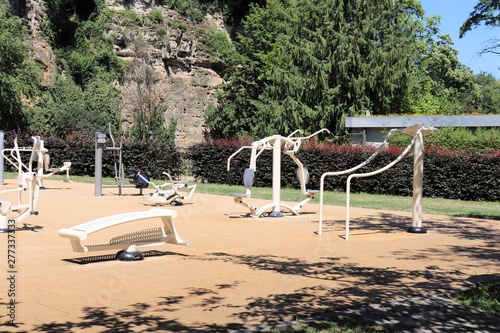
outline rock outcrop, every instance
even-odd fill
[[[114,48],[118,57],[130,64],[142,63],[154,71],[154,83],[149,88],[154,90],[157,100],[165,110],[164,115],[167,123],[175,119],[177,123],[175,142],[181,150],[204,139],[204,112],[207,105],[216,102],[213,96],[213,88],[223,81],[216,71],[213,61],[199,47],[201,37],[197,35],[197,31],[207,28],[225,30],[224,23],[220,17],[209,15],[200,23],[195,23],[183,17],[175,11],[162,8],[153,9],[152,3],[144,0],[128,2],[126,9],[122,2],[118,3],[111,0],[107,0],[107,5],[114,15],[104,32],[110,36],[115,44]],[[45,69],[44,84],[49,85],[56,69],[54,52],[41,33],[41,25],[45,8],[43,0],[27,0],[24,8],[21,0],[11,0],[12,7],[25,17],[30,34],[30,41],[33,46],[33,56],[36,61],[42,64]],[[127,79],[120,87],[122,94],[122,130],[126,133],[133,124],[134,95],[138,84]],[[124,25],[120,12],[134,10],[138,16],[145,16],[152,10],[160,11],[164,22],[161,34],[154,27]]]

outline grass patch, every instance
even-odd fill
[[[451,216],[480,218],[500,220],[500,211],[498,208],[498,202],[468,201],[424,197],[422,204],[424,213]],[[381,210],[412,212],[413,202],[411,197],[380,195],[361,193],[351,193],[351,199],[350,206],[354,207]],[[219,184],[197,183],[196,193],[199,193],[230,196],[232,192],[244,192],[245,187],[232,185]],[[328,205],[341,206],[346,206],[346,194],[343,192],[327,191],[324,194],[324,203]],[[284,188],[281,191],[281,200],[286,201],[298,202],[303,199],[304,195],[298,189]],[[252,198],[271,200],[272,198],[272,189],[268,188],[252,187]],[[70,175],[70,179],[75,182],[90,183],[94,183],[94,177],[88,176],[74,176]],[[110,185],[117,184],[113,178],[105,177],[101,180],[104,185]],[[17,177],[16,173],[7,172],[3,174],[5,179],[13,179]],[[55,174],[48,179],[56,180],[64,180],[66,176]],[[319,194],[310,202],[313,203],[319,203]],[[165,180],[151,180],[159,185]]]
[[[500,318],[500,282],[492,284],[481,284],[475,287],[460,293],[457,298],[456,301],[462,304],[475,309],[479,311],[487,313]]]
[[[498,208],[498,202],[485,202],[467,201],[438,198],[428,198],[424,197],[422,204],[424,213],[450,216],[483,218],[500,220],[500,211]],[[412,197],[378,195],[363,193],[351,193],[351,199],[350,206],[355,207],[372,209],[411,212],[413,205],[413,201]],[[196,190],[199,193],[222,195],[229,195],[233,192],[244,192],[244,186],[232,186],[228,185],[199,183]],[[324,203],[329,205],[342,206],[346,206],[346,192],[327,191],[324,194]],[[301,201],[305,196],[297,189],[285,188],[281,190],[281,199],[284,201]],[[252,198],[256,198],[270,200],[272,197],[272,189],[266,188],[252,187]],[[319,194],[310,202],[313,203],[319,203]]]

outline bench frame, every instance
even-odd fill
[[[133,260],[140,260],[144,258],[137,249],[138,247],[155,246],[160,246],[166,243],[188,246],[190,245],[190,241],[181,239],[173,223],[172,219],[177,217],[177,212],[173,210],[153,208],[148,211],[132,212],[109,216],[89,221],[75,226],[71,228],[63,228],[59,230],[59,236],[69,239],[74,252],[88,252],[108,250],[121,250],[118,254],[124,251],[126,253],[133,253],[137,258]],[[159,227],[140,230],[135,231],[114,237],[106,244],[85,245],[81,242],[86,240],[90,234],[119,225],[151,218],[161,218],[163,225]],[[120,259],[119,255],[119,260],[131,260],[129,259]]]

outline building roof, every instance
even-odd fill
[[[412,116],[380,117],[376,116],[360,117],[346,117],[346,128],[404,128],[415,124],[419,124],[436,127],[493,127],[500,126],[500,115],[476,115],[472,116]]]

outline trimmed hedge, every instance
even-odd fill
[[[132,143],[124,142],[122,149],[122,158],[125,169],[125,176],[131,175],[140,170],[148,173],[152,178],[163,179],[166,177],[161,172],[168,172],[173,176],[178,176],[181,172],[181,157],[175,146],[156,143],[148,143],[140,142]],[[78,141],[67,141],[59,139],[41,137],[44,141],[44,147],[48,149],[50,158],[50,167],[58,167],[62,166],[64,161],[71,161],[71,167],[70,174],[84,176],[94,176],[95,170],[95,141],[94,137],[80,137]],[[115,173],[114,169],[115,161],[118,169],[118,153],[114,154],[113,151],[108,151],[104,150],[103,155],[102,177],[114,177]],[[32,147],[33,141],[29,135],[18,135],[18,146],[23,147]],[[13,148],[14,135],[6,135],[5,148]],[[15,171],[14,167],[5,161],[5,171]],[[23,161],[29,160],[29,153],[24,153]],[[112,145],[109,141],[108,146]]]
[[[429,147],[424,151],[424,195],[430,197],[440,197],[454,199],[484,201],[500,201],[500,189],[498,178],[500,171],[500,152],[492,152],[480,154],[467,152],[457,152]],[[195,144],[188,149],[186,156],[191,162],[191,171],[196,178],[213,183],[243,185],[242,176],[250,161],[250,149],[243,150],[231,160],[231,168],[227,172],[227,159],[241,147],[251,143],[234,140],[221,140],[217,141]],[[323,173],[348,169],[361,163],[374,152],[375,147],[343,146],[336,146],[328,144],[321,144],[313,141],[303,145],[297,156],[308,169],[310,175],[308,189],[319,189],[320,179]],[[351,184],[351,192],[360,192],[392,195],[411,196],[413,191],[413,155],[410,153],[392,168],[380,174],[370,177],[352,179]],[[272,151],[265,151],[258,158],[254,185],[261,187],[272,187]],[[355,172],[360,173],[369,172],[383,167],[398,157],[404,151],[399,147],[388,146],[371,163]],[[296,173],[297,166],[289,157],[283,154],[281,167],[282,171],[281,180],[282,186],[300,188]],[[348,175],[325,178],[325,190],[345,191]]]
[[[219,140],[191,145],[183,156],[174,146],[155,143],[123,143],[123,157],[126,176],[131,175],[140,170],[147,172],[152,178],[164,179],[162,172],[166,171],[175,177],[188,171],[199,180],[222,184],[243,185],[243,174],[250,161],[250,149],[243,150],[231,160],[230,170],[227,172],[227,159],[242,146],[250,146],[251,142],[236,140]],[[459,152],[426,146],[424,158],[424,196],[481,201],[500,201],[500,185],[498,180],[500,173],[500,151],[484,153]],[[320,179],[323,173],[348,169],[361,163],[372,154],[375,148],[346,145],[340,146],[310,141],[303,144],[297,156],[309,171],[308,189],[319,189]],[[408,196],[412,196],[413,166],[413,155],[409,154],[392,168],[376,176],[354,179],[350,182],[352,192]],[[64,161],[72,161],[71,175],[94,176],[95,142],[94,137],[83,137],[76,141],[68,141],[43,137],[45,146],[49,151],[52,167],[62,166]],[[257,166],[254,185],[260,187],[272,187],[272,150],[262,152],[257,161]],[[401,148],[390,146],[385,149],[370,163],[356,172],[361,173],[369,172],[383,167],[398,157],[403,152]],[[299,188],[299,183],[296,173],[297,167],[290,157],[283,154],[281,166],[281,183],[283,187]],[[347,175],[326,178],[325,189],[345,192]],[[114,157],[112,151],[103,152],[103,177],[114,177]],[[18,135],[18,146],[31,147],[33,143],[29,135]],[[5,148],[13,147],[13,135],[6,135]],[[190,166],[189,170],[183,170],[183,159],[187,159]],[[9,163],[5,163],[5,171],[15,171]]]

